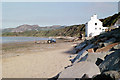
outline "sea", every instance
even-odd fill
[[[35,41],[44,40],[48,40],[49,38],[36,37],[0,37],[1,43],[11,43],[20,42],[24,42]]]

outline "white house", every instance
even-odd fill
[[[85,29],[85,33],[86,37],[92,37],[98,35],[103,32],[105,32],[105,29],[107,29],[107,27],[103,27],[103,26],[102,22],[98,19],[97,20],[97,15],[96,14],[92,16],[90,21],[87,23],[86,24]]]

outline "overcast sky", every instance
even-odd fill
[[[3,2],[2,5],[2,28],[13,28],[23,24],[30,24],[32,25],[37,24],[41,26],[58,25],[69,25],[80,24],[85,23],[90,20],[90,18],[93,14],[97,14],[98,16],[98,18],[104,18],[114,14],[118,12],[118,3],[116,2]]]

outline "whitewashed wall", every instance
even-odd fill
[[[93,15],[95,16],[91,17],[91,19],[86,25],[85,31],[87,32],[85,32],[87,37],[99,35],[100,33],[105,31],[106,28],[102,26],[102,22],[98,19],[97,20],[97,15]],[[96,24],[98,25],[95,25]]]

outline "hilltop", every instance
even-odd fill
[[[21,26],[18,27],[14,29],[11,29],[10,32],[6,32],[9,30],[5,29],[7,30],[5,32],[4,30],[2,31],[6,33],[1,34],[4,36],[37,36],[35,37],[48,36],[46,37],[51,36],[77,36],[78,37],[80,33],[80,32],[84,34],[85,34],[85,24],[80,24],[82,25],[78,25],[66,26],[60,26],[56,27],[52,26],[53,27],[48,27],[46,28],[37,26],[32,28],[33,29],[29,28],[30,29],[32,30],[28,30],[24,29],[21,33],[20,29],[21,31]],[[117,14],[112,15],[114,16],[110,16],[104,19],[99,19],[103,22],[103,26],[106,27],[110,27],[114,25],[117,21],[119,18],[120,20],[120,12]],[[23,24],[24,28],[25,28],[25,27]]]
[[[22,25],[21,25],[15,28],[8,28],[1,30],[4,32],[2,33],[9,32],[19,32],[32,31],[39,31],[44,30],[42,31],[48,30],[59,29],[65,26],[55,25],[51,26],[41,27],[38,25],[32,25],[24,24]]]

